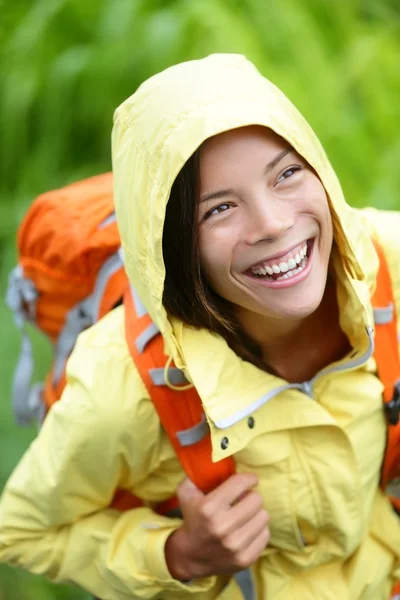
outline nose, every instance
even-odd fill
[[[250,245],[256,244],[260,241],[274,241],[278,239],[295,225],[295,211],[292,203],[287,200],[280,199],[270,195],[267,197],[263,195],[256,199],[249,210],[247,219],[246,238],[246,242]]]

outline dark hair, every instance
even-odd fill
[[[220,296],[212,289],[201,270],[198,242],[198,222],[199,170],[200,152],[198,149],[187,161],[174,181],[167,207],[163,235],[163,254],[166,272],[163,297],[163,304],[168,313],[189,325],[198,328],[206,328],[223,336],[232,349],[240,356],[262,368],[261,351],[258,345],[245,334],[236,319],[231,304]]]

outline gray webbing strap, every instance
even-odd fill
[[[113,212],[101,222],[98,227],[100,230],[115,222],[116,221],[116,217],[115,212]]]
[[[183,385],[188,383],[183,372],[179,369],[175,367],[170,367],[168,370],[168,381],[174,385]],[[152,381],[153,385],[160,386],[167,385],[165,379],[164,368],[153,368],[149,370],[149,374]]]
[[[32,345],[25,327],[21,328],[21,348],[19,357],[14,372],[12,384],[12,405],[14,417],[18,425],[29,425],[35,416],[29,403],[29,395],[34,367]]]
[[[146,346],[159,332],[159,330],[156,325],[152,321],[148,326],[138,337],[135,342],[138,352],[142,354]]]
[[[147,310],[134,287],[130,283],[130,288],[131,294],[135,307],[136,313],[139,318],[149,313],[148,312]],[[122,247],[120,247],[118,251],[121,261],[124,265],[124,253]]]
[[[35,415],[35,419],[39,427],[41,426],[44,420],[46,413],[46,407],[43,398],[44,385],[43,382],[38,382],[31,386],[28,399],[28,404],[31,409],[33,414]]]
[[[114,274],[114,273],[123,268],[123,264],[120,253],[118,251],[110,256],[102,266],[99,271],[97,276],[94,290],[90,297],[85,302],[85,309],[89,311],[92,316],[94,322],[98,321],[100,305],[107,285],[110,279]],[[94,305],[89,308],[91,301]]]
[[[142,354],[146,346],[160,331],[152,321],[143,332],[139,335],[135,341],[136,346],[139,353]],[[130,283],[130,289],[132,298],[137,316],[140,318],[148,314],[147,310],[133,286]],[[160,386],[166,384],[164,376],[164,369],[150,369],[150,376],[154,385]],[[182,383],[177,374],[173,374],[172,377],[176,379],[177,383]],[[121,257],[123,256],[122,247],[119,251]],[[174,383],[173,378],[170,382]],[[171,370],[178,371],[177,369],[173,369]]]
[[[256,588],[254,579],[253,574],[250,568],[243,570],[236,573],[233,576],[241,590],[244,600],[256,600]]]
[[[135,306],[136,313],[138,317],[141,317],[147,314],[147,310],[146,308],[140,299],[136,291],[133,287],[134,286],[130,285],[130,288],[132,296]]]
[[[202,420],[199,424],[198,424],[188,429],[179,431],[176,434],[179,442],[182,447],[194,445],[195,444],[208,435],[209,427],[204,414]]]
[[[393,315],[394,309],[392,304],[391,304],[386,307],[379,308],[375,308],[373,309],[374,319],[375,324],[385,324],[390,323],[393,319]]]
[[[55,352],[55,356],[53,376],[53,383],[57,385],[64,371],[66,362],[73,349],[79,334],[92,325],[98,320],[100,305],[107,285],[113,274],[123,267],[120,253],[118,251],[109,257],[99,270],[96,280],[94,290],[91,295],[76,305],[68,312],[65,324],[58,338]]]
[[[8,307],[12,310],[15,323],[21,334],[21,350],[13,376],[12,389],[12,404],[14,417],[18,425],[28,425],[37,417],[37,404],[34,400],[35,394],[31,395],[30,391],[34,365],[32,346],[25,323],[35,321],[36,303],[38,293],[34,284],[31,280],[24,278],[23,268],[19,265],[10,272],[5,300]]]
[[[64,326],[59,335],[56,346],[53,374],[53,384],[58,385],[65,368],[65,364],[75,345],[78,335],[87,328],[93,324],[93,320],[91,315],[83,309],[83,303],[79,303],[72,308],[67,314]]]

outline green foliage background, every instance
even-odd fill
[[[393,209],[400,208],[400,8],[397,0],[195,0],[19,0],[12,3],[0,0],[0,282],[2,294],[5,290],[8,273],[15,261],[14,239],[17,227],[29,203],[38,193],[110,168],[110,134],[113,110],[146,78],[171,64],[215,52],[237,52],[245,54],[294,101],[319,135],[342,182],[348,201],[355,206],[370,205]],[[0,489],[35,433],[34,429],[20,430],[13,425],[9,403],[11,375],[19,347],[19,340],[6,307],[0,303],[1,354],[0,369]],[[39,578],[1,566],[0,571],[0,600],[85,600],[88,594],[66,587],[54,586]],[[37,376],[44,372],[49,353],[47,346],[35,335],[35,344],[39,358]]]

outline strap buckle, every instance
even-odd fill
[[[398,425],[400,418],[400,380],[395,383],[394,387],[393,396],[390,402],[386,403],[385,406],[386,415],[389,425]]]

